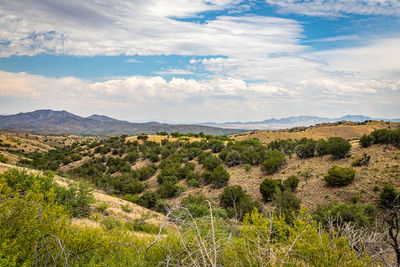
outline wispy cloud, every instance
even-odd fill
[[[300,0],[264,0],[269,4],[278,7],[280,12],[287,13],[292,13],[313,16],[328,16],[333,17],[351,14],[368,15],[385,15],[400,16],[400,2],[396,0],[339,0],[334,1],[330,0],[310,0],[306,1]]]
[[[196,74],[193,72],[188,70],[173,68],[168,69],[159,71],[152,72],[155,74],[162,75],[191,75]]]
[[[128,59],[123,62],[130,63],[141,63],[144,61],[140,61],[133,58],[129,59]]]

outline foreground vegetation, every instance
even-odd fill
[[[267,216],[262,215],[255,209],[244,217],[242,226],[237,228],[214,214],[210,204],[209,214],[194,218],[192,213],[182,207],[170,210],[168,214],[172,220],[167,224],[162,225],[158,234],[152,235],[138,235],[131,229],[122,224],[109,225],[101,228],[81,227],[73,225],[70,220],[73,213],[68,203],[84,198],[85,207],[90,201],[90,192],[86,192],[84,196],[77,194],[67,194],[56,185],[51,176],[40,176],[12,170],[0,175],[1,200],[0,209],[0,262],[2,266],[41,265],[55,264],[60,265],[81,265],[112,266],[116,265],[145,266],[165,265],[226,266],[270,266],[278,264],[298,264],[330,266],[348,266],[371,265],[372,259],[363,251],[357,251],[352,248],[346,238],[328,230],[324,230],[310,217],[300,214],[290,223],[285,222],[284,217],[271,214]]]
[[[347,201],[334,201],[311,210],[303,209],[301,196],[297,194],[300,182],[308,183],[309,172],[286,176],[282,170],[294,156],[300,160],[323,157],[333,163],[320,179],[326,188],[338,189],[353,186],[359,172],[363,172],[375,158],[366,153],[351,156],[352,151],[350,142],[340,137],[315,140],[305,138],[298,140],[278,140],[265,144],[255,138],[239,141],[224,137],[174,134],[170,139],[167,133],[159,133],[165,137],[158,142],[150,140],[146,134],[135,139],[125,136],[79,142],[44,152],[9,151],[20,158],[19,165],[46,171],[43,176],[12,170],[0,175],[0,265],[44,265],[48,264],[91,265],[135,265],[139,266],[170,265],[182,265],[271,266],[278,265],[361,266],[400,263],[400,250],[397,241],[399,193],[389,182],[372,190],[379,202],[360,202],[360,196],[356,194]],[[123,220],[108,213],[106,203],[94,203],[93,188],[97,188],[167,216],[162,224],[151,224],[142,219]],[[361,137],[360,144],[364,148],[377,145],[399,149],[400,129],[392,130],[378,130]],[[255,187],[262,197],[257,198],[240,185],[231,185],[231,168],[242,168],[249,174],[256,168],[262,172],[263,180]],[[56,183],[52,171],[77,181],[64,188]],[[218,192],[215,198],[211,199],[200,193],[193,195],[184,192],[207,187],[209,192]],[[76,224],[72,218],[94,218],[98,224],[91,227]],[[128,206],[120,206],[127,214],[133,210]],[[342,163],[345,158],[350,160],[351,166]],[[281,180],[273,176],[281,171]],[[8,162],[4,155],[0,160]]]

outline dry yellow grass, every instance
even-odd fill
[[[372,121],[362,125],[356,125],[356,123],[347,122],[339,125],[335,124],[324,124],[319,126],[315,126],[304,129],[306,130],[298,131],[283,130],[281,131],[255,131],[232,135],[231,138],[239,141],[250,138],[257,138],[264,143],[268,143],[277,139],[300,139],[305,137],[307,138],[318,139],[322,138],[326,139],[330,137],[337,136],[342,137],[349,140],[361,137],[364,134],[368,134],[377,129],[388,128],[395,128],[400,126],[400,123],[390,122]]]

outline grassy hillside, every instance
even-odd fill
[[[352,122],[347,122],[325,123],[309,127],[300,127],[278,131],[254,131],[243,133],[235,134],[230,137],[238,141],[250,138],[257,138],[265,144],[277,139],[300,139],[305,137],[314,139],[327,138],[337,136],[347,139],[348,140],[360,138],[364,134],[368,134],[377,129],[389,128],[394,129],[400,126],[400,123],[396,122],[374,121],[369,121],[360,123]]]
[[[390,249],[391,239],[384,230],[390,225],[382,219],[393,214],[400,185],[400,130],[395,130],[395,124],[376,122],[369,122],[360,124],[348,123],[322,125],[300,130],[272,132],[257,132],[241,136],[225,137],[183,135],[174,137],[168,135],[101,138],[52,137],[52,141],[45,139],[33,140],[36,136],[4,136],[2,143],[10,143],[10,146],[1,146],[2,154],[14,156],[8,161],[24,167],[56,171],[55,182],[67,188],[71,180],[79,181],[83,179],[95,186],[94,196],[96,203],[91,204],[84,216],[76,216],[76,210],[64,200],[57,203],[65,206],[73,215],[73,227],[98,228],[103,230],[102,236],[113,236],[108,231],[113,229],[132,238],[121,245],[135,248],[128,244],[138,242],[137,229],[143,229],[137,222],[144,223],[144,229],[151,229],[147,245],[160,242],[163,248],[154,248],[160,262],[151,263],[164,265],[167,258],[179,265],[226,265],[251,266],[283,264],[286,260],[292,264],[314,265],[316,260],[323,262],[322,266],[340,265],[347,266],[352,262],[356,262],[354,266],[377,264],[388,260],[392,263],[397,255]],[[278,231],[289,231],[289,238],[266,240],[255,246],[247,246],[262,235],[272,235],[268,223],[279,225]],[[328,258],[318,258],[306,247],[318,241]],[[258,245],[271,248],[270,252],[253,261],[245,255],[259,255]],[[136,264],[151,264],[141,250],[134,256]],[[161,223],[165,226],[162,236],[174,241],[167,246],[157,231]],[[191,243],[180,252],[183,258],[173,256],[175,249]],[[130,253],[116,256],[114,263],[127,262],[125,257]],[[339,240],[344,242],[342,256],[336,254]],[[366,233],[373,239],[367,244],[359,237]],[[60,145],[56,138],[66,138],[65,145]],[[337,234],[328,236],[329,230],[335,230]],[[202,258],[208,254],[217,258]],[[2,164],[0,170],[11,166]],[[215,239],[221,241],[220,245],[213,243]],[[99,261],[100,255],[90,257]],[[197,242],[202,239],[206,247]],[[260,142],[262,138],[272,142]],[[302,138],[306,132],[309,138]],[[324,228],[317,228],[319,222]],[[303,231],[307,237],[301,238]],[[135,227],[129,225],[133,220]],[[9,182],[9,187],[16,186]],[[163,224],[167,217],[168,224]],[[189,255],[196,255],[194,260]],[[341,261],[343,255],[347,260]]]

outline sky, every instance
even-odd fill
[[[83,116],[102,114],[129,121],[198,122],[252,121],[303,115],[337,117],[349,114],[360,114],[373,117],[400,118],[400,0],[207,0],[112,0],[69,0],[0,0],[0,114],[11,114],[39,109],[65,110]]]

